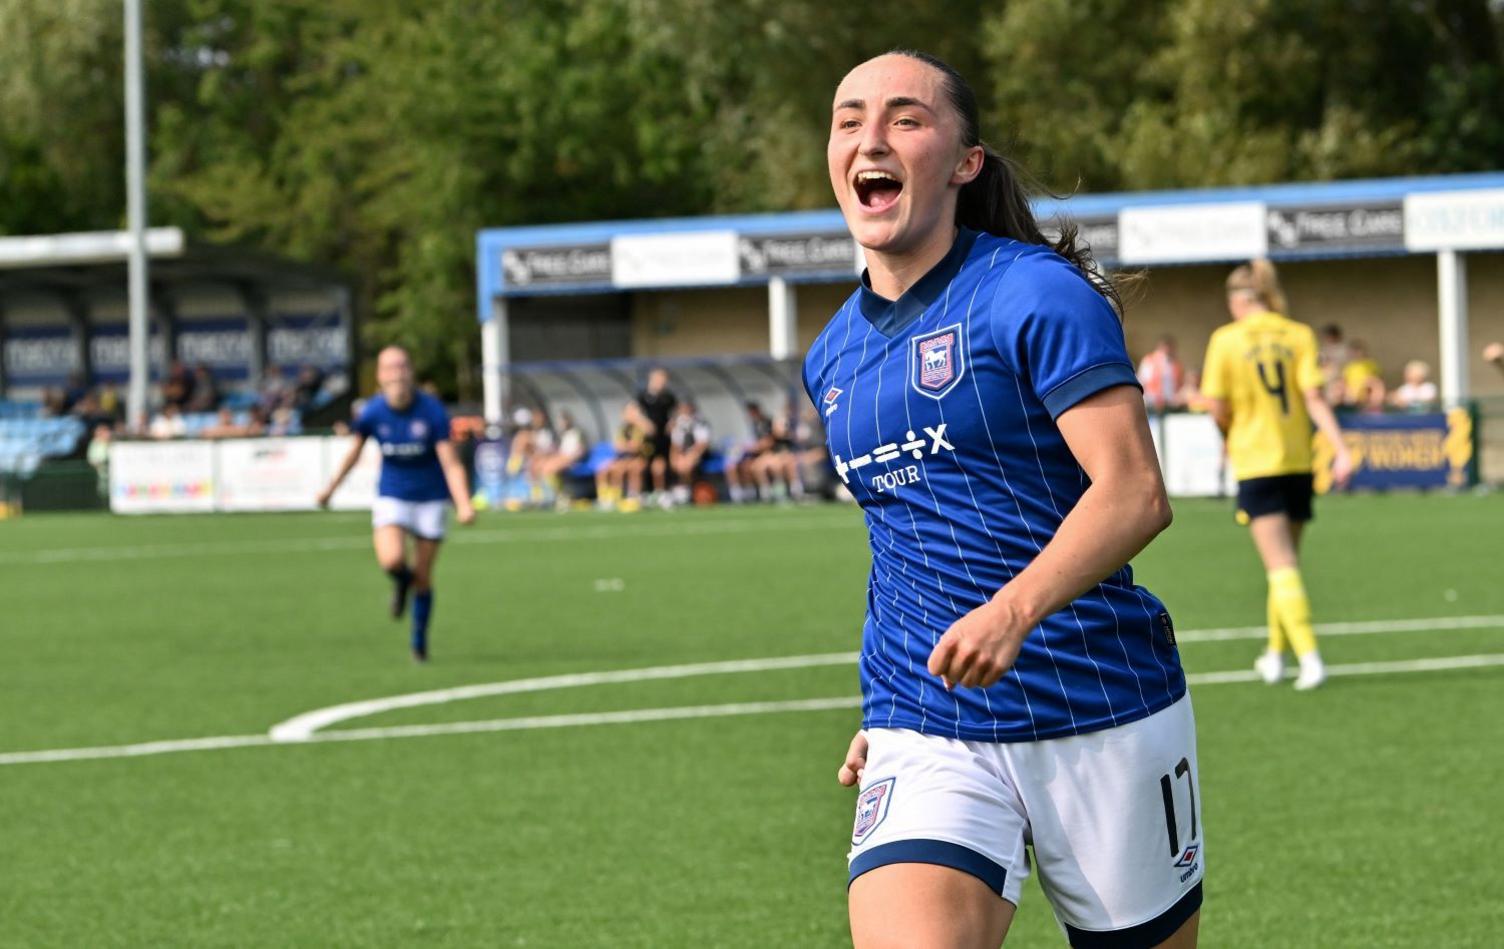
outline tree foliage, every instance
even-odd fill
[[[819,207],[831,204],[823,156],[831,90],[851,64],[893,46],[924,47],[974,78],[995,143],[1016,149],[1048,186],[1063,191],[1185,186],[1488,169],[1504,158],[1504,52],[1499,5],[1481,0],[968,0],[928,5],[872,0],[860,9],[801,0],[153,0],[146,5],[152,216],[203,237],[339,265],[356,280],[371,343],[403,342],[447,388],[473,392],[473,234],[484,226],[607,218]],[[0,0],[0,233],[118,227],[123,219],[120,0]]]

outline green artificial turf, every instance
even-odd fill
[[[842,709],[453,735],[230,748],[117,759],[0,765],[0,946],[258,946],[817,947],[845,943],[844,867],[853,795],[832,779],[858,715]],[[387,586],[370,555],[364,517],[354,514],[187,517],[31,516],[0,524],[0,753],[265,733],[276,722],[333,704],[454,686],[601,670],[855,651],[868,561],[859,514],[846,505],[789,509],[734,508],[628,515],[484,515],[475,529],[455,530],[439,564],[431,664],[408,662],[405,626],[385,617]],[[1504,667],[1339,677],[1311,695],[1244,682],[1195,688],[1208,862],[1203,947],[1494,946],[1504,928],[1504,861],[1497,856],[1504,763]],[[1496,615],[1494,627],[1327,636],[1322,649],[1331,665],[1504,653],[1504,497],[1393,496],[1327,499],[1309,536],[1305,574],[1319,622]],[[1222,502],[1179,502],[1175,526],[1137,561],[1138,579],[1172,606],[1190,673],[1247,669],[1257,641],[1196,641],[1195,629],[1256,626],[1263,620],[1263,579],[1249,542]],[[838,665],[543,690],[383,712],[333,726],[354,729],[854,695],[855,668]],[[1038,887],[1028,884],[1009,947],[1064,946]]]

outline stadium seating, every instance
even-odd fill
[[[34,472],[44,459],[70,455],[76,450],[85,432],[85,426],[81,420],[71,417],[56,418],[28,417],[13,415],[8,413],[0,416],[0,472],[17,474],[27,476]],[[0,403],[11,407],[17,403]]]
[[[0,399],[0,420],[23,419],[32,419],[41,417],[42,408],[40,403],[16,401]]]
[[[182,416],[185,428],[185,437],[192,438],[201,437],[205,431],[218,424],[218,414],[214,412],[188,413]],[[302,433],[302,420],[301,413],[294,411],[291,415],[286,431],[277,433],[284,435],[298,435]],[[250,412],[242,410],[234,413],[233,422],[236,426],[247,426],[250,421]]]

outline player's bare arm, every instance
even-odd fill
[[[446,439],[435,442],[435,450],[444,473],[445,480],[455,507],[457,520],[464,525],[472,524],[475,520],[475,512],[471,501],[467,473],[451,441]]]
[[[968,613],[948,629],[930,656],[928,669],[951,685],[985,688],[996,683],[1011,666],[1026,635],[1046,617],[1066,606],[1126,563],[1171,523],[1172,513],[1152,443],[1143,399],[1135,387],[1118,386],[1093,395],[1060,415],[1056,424],[1092,484],[1036,559],[984,605]]]
[[[332,496],[358,462],[365,445],[366,439],[365,435],[356,434],[351,444],[329,484],[318,496],[317,503],[319,507],[326,508],[329,504]]]
[[[1334,413],[1318,388],[1304,390],[1304,399],[1308,414],[1319,432],[1326,438],[1333,448],[1333,456],[1331,472],[1334,484],[1340,487],[1346,485],[1351,477],[1353,466],[1351,455],[1342,434]]]

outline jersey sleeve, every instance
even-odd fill
[[[1295,355],[1295,374],[1299,390],[1303,392],[1321,388],[1324,380],[1318,361],[1318,348],[1314,333],[1307,327],[1302,327],[1302,331],[1299,335]]]
[[[1024,266],[1025,272],[1005,278],[1014,285],[1001,287],[994,305],[992,324],[995,342],[1054,418],[1095,393],[1123,384],[1142,389],[1127,351],[1121,323],[1111,306],[1074,267],[1058,257],[1043,256],[1020,259],[1013,267]]]
[[[448,412],[437,398],[431,398],[428,404],[428,410],[430,429],[431,433],[430,438],[433,443],[451,439],[451,422]]]
[[[1201,393],[1205,398],[1225,400],[1229,393],[1228,374],[1229,366],[1226,354],[1225,335],[1215,332],[1209,341],[1204,363],[1201,385]]]
[[[354,420],[352,426],[352,431],[360,436],[368,438],[375,436],[374,408],[375,400],[368,400]]]

